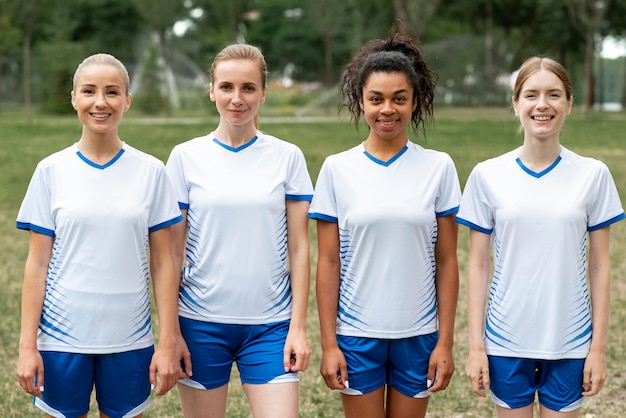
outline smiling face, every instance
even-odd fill
[[[111,65],[103,64],[91,64],[82,68],[76,76],[76,82],[71,95],[71,101],[83,126],[83,133],[106,134],[113,133],[117,136],[117,130],[125,112],[130,108],[131,96],[126,94],[127,88],[125,77],[119,69]]]
[[[220,61],[216,64],[210,89],[210,99],[214,102],[220,115],[221,121],[240,126],[253,123],[259,107],[265,100],[266,89],[263,84],[263,78],[257,62],[247,59],[230,59]]]
[[[526,79],[521,87],[519,96],[512,101],[515,113],[519,118],[526,138],[544,140],[554,139],[558,140],[560,131],[565,121],[566,116],[571,112],[573,98],[568,96],[563,82],[554,72],[544,69],[540,69],[532,74]]]
[[[411,122],[412,113],[416,106],[413,97],[413,87],[403,73],[395,72],[390,73],[374,72],[369,77],[363,88],[363,95],[361,105],[364,117],[370,129],[370,139],[380,139],[388,141],[395,140],[407,142],[406,128]]]

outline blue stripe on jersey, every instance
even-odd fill
[[[108,162],[103,165],[100,165],[95,163],[91,161],[86,157],[79,151],[75,153],[85,162],[89,165],[93,167],[98,169],[103,170],[112,165],[121,157],[125,150],[122,147],[119,152]]]
[[[22,222],[18,222],[17,221],[16,226],[17,229],[28,230],[49,236],[54,237],[55,233],[54,231],[46,228],[40,227],[36,225],[29,223]]]
[[[626,218],[626,214],[622,213],[621,214],[597,225],[588,227],[587,229],[589,232],[601,229]]]
[[[188,203],[178,202],[179,208],[185,210],[187,210],[189,208],[189,204]]]
[[[326,215],[319,213],[309,213],[308,216],[311,219],[316,219],[334,223],[338,223],[338,219],[339,218]]]
[[[543,176],[548,173],[556,167],[561,160],[563,158],[559,155],[555,161],[548,167],[540,172],[536,172],[532,170],[525,166],[519,157],[517,158],[516,159],[517,164],[528,174],[534,177],[539,178]]]
[[[457,216],[455,219],[456,222],[460,224],[464,225],[470,228],[489,235],[493,232],[493,229],[490,229],[484,228],[473,223],[465,219],[461,218]]]
[[[387,161],[383,161],[379,159],[378,159],[366,151],[362,152],[371,160],[377,164],[387,167],[389,166],[398,159],[408,150],[408,146],[406,144],[403,149],[402,149],[394,156],[389,160]]]
[[[152,233],[164,228],[175,224],[180,222],[184,219],[182,215],[182,214],[177,217],[161,223],[156,225],[149,228],[149,233]]]
[[[258,136],[254,136],[250,141],[240,146],[235,148],[223,143],[216,138],[213,138],[213,141],[217,144],[230,151],[235,152],[235,153],[245,149],[255,143],[258,138]]]
[[[286,200],[305,201],[311,201],[313,197],[313,195],[302,195],[286,194]]]
[[[457,207],[454,207],[442,212],[436,212],[436,216],[439,217],[443,217],[448,216],[459,212],[459,206],[455,206]]]

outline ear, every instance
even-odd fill
[[[511,102],[512,100],[512,104],[514,111],[515,116],[519,116],[519,115],[517,107],[517,103],[512,97]]]
[[[131,93],[126,96],[126,102],[124,112],[128,111],[131,105],[132,97]]]
[[[214,90],[214,86],[212,82],[211,82],[209,86],[209,97],[212,102],[215,102]]]
[[[262,95],[260,99],[260,104],[264,104],[266,99],[266,95],[267,89],[265,86],[262,91]]]
[[[574,97],[572,96],[571,95],[568,101],[568,105],[566,114],[569,115],[571,112],[573,105],[573,103]]]
[[[71,92],[71,101],[72,107],[73,107],[75,111],[76,109],[75,98],[75,94],[73,90]]]

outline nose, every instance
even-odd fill
[[[548,107],[548,103],[546,95],[542,94],[540,94],[538,98],[537,105],[538,108],[543,109],[547,107]]]
[[[243,102],[241,94],[241,92],[239,89],[235,89],[233,95],[232,100],[231,100],[233,104],[238,105],[242,103]]]
[[[105,107],[106,105],[106,98],[104,93],[103,92],[100,92],[96,93],[96,99],[95,103],[96,107]]]
[[[383,106],[381,108],[381,113],[386,114],[390,114],[395,112],[395,108],[393,106],[393,102],[390,100],[386,100],[383,102]]]

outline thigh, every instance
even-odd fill
[[[286,418],[298,418],[299,409],[298,382],[289,382],[285,383],[249,384],[243,384],[244,391],[249,401],[251,408],[253,417],[258,418],[273,418],[277,417]]]
[[[180,383],[198,389],[216,389],[229,383],[235,348],[239,345],[240,329],[238,325],[220,324],[201,321],[180,317],[180,323],[181,333],[189,349],[193,366],[193,375],[189,378],[181,380]]]
[[[541,361],[539,373],[538,391],[539,401],[541,405],[553,411],[560,412],[569,412],[577,410],[582,406],[582,383],[583,377],[584,359],[562,359],[564,360]]]
[[[110,417],[136,416],[144,412],[150,406],[150,392],[149,369],[154,351],[153,347],[119,353],[105,354],[96,356],[95,378],[96,394],[99,410]]]
[[[427,383],[429,362],[430,356],[436,345],[438,340],[438,332],[430,334],[395,340],[390,340],[390,365],[388,371],[388,383],[401,394],[410,398],[425,398],[430,396]]]
[[[419,398],[406,396],[394,388],[389,386],[387,393],[386,409],[387,413],[387,418],[424,418],[426,415],[429,399],[429,397],[421,397]]]
[[[95,368],[94,357],[90,355],[50,351],[41,351],[45,373],[45,389],[41,398],[35,398],[35,405],[51,416],[81,416],[87,414],[89,410],[90,398],[93,387],[93,377]]]
[[[536,360],[532,359],[525,359],[509,357],[488,356],[489,364],[490,386],[490,390],[495,403],[499,407],[507,409],[514,409],[523,408],[533,404],[537,388],[537,370],[538,364]]]
[[[358,396],[348,395],[342,393],[341,398],[345,416],[347,418],[385,418],[386,416],[384,404],[385,390],[385,385],[375,390]]]
[[[253,385],[271,383],[299,382],[299,373],[289,371],[285,373],[284,364],[284,348],[289,326],[289,321],[282,321],[268,324],[239,326],[245,331],[245,338],[240,347],[236,351],[234,357],[238,367],[242,383]]]
[[[177,387],[181,404],[182,411],[185,418],[225,418],[226,412],[228,388],[228,383],[222,386],[214,389],[199,389],[183,384],[179,383]]]
[[[346,362],[348,375],[349,389],[345,389],[340,392],[345,395],[360,395],[367,394],[385,386],[387,382],[387,370],[389,354],[389,344],[388,340],[337,335],[337,339],[338,345],[344,355]]]

